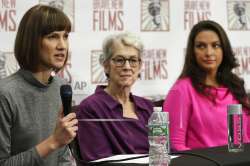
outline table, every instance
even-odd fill
[[[170,166],[250,166],[250,144],[245,144],[244,151],[245,152],[233,153],[229,153],[227,149],[227,146],[223,146],[211,148],[203,149],[196,150],[184,151],[180,153],[174,153],[181,155],[180,157],[172,159],[171,162]],[[145,166],[149,164],[121,163],[96,163],[92,165],[109,166]]]

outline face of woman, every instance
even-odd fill
[[[137,79],[140,71],[141,65],[141,61],[139,55],[139,51],[133,47],[129,46],[126,46],[120,43],[116,43],[113,47],[114,49],[113,54],[110,60],[108,60],[105,66],[104,64],[105,72],[109,74],[109,83],[110,85],[114,84],[118,87],[131,87]]]
[[[41,41],[40,58],[40,64],[38,67],[39,70],[46,70],[61,69],[63,66],[67,56],[68,48],[68,32],[64,31],[56,31],[49,33],[50,34],[44,36]]]
[[[194,51],[196,60],[199,66],[208,73],[211,73],[216,74],[219,67],[222,62],[223,58],[223,52],[220,39],[219,38],[217,34],[213,31],[209,30],[207,30],[199,32],[195,38],[194,45]]]

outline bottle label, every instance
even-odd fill
[[[167,136],[168,134],[168,129],[167,125],[151,125],[153,126],[149,126],[149,136]]]
[[[158,153],[162,154],[164,153],[168,153],[170,152],[169,147],[169,138],[168,133],[169,135],[168,126],[166,125],[153,125],[149,126],[149,137],[150,151],[153,153]],[[158,150],[153,150],[156,149]],[[156,151],[158,152],[155,152]]]
[[[229,151],[230,151],[234,152],[243,151],[243,140],[242,123],[242,115],[240,114],[229,114],[228,117],[228,147]]]

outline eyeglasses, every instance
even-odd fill
[[[121,67],[125,65],[126,61],[128,61],[131,67],[136,67],[141,63],[141,59],[139,58],[134,57],[128,58],[126,58],[122,56],[119,56],[111,59],[117,67]]]

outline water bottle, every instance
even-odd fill
[[[148,123],[149,131],[148,140],[149,138],[149,146],[150,144],[149,151],[149,166],[168,166],[170,162],[170,156],[167,154],[170,153],[169,142],[169,126],[168,113],[166,112],[162,112],[162,111],[161,107],[154,107],[154,111],[149,119]]]
[[[241,104],[230,104],[232,105],[228,105],[228,111],[227,109],[228,117],[228,151],[231,152],[240,152],[244,150],[243,143],[243,139],[242,122],[242,108]]]

